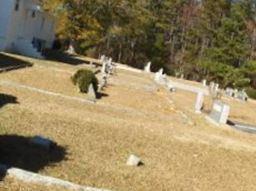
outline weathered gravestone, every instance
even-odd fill
[[[103,75],[102,76],[100,82],[98,86],[98,90],[99,92],[103,90],[107,85],[107,75],[105,74]]]
[[[214,87],[214,91],[217,92],[219,89],[219,84],[217,82]]]
[[[97,96],[97,94],[94,88],[92,82],[89,86],[87,95],[89,100],[95,102],[96,102]]]
[[[101,71],[102,75],[106,74],[106,70],[107,64],[105,61],[102,63],[102,66]]]
[[[249,97],[248,96],[246,92],[244,91],[246,90],[241,90],[243,91],[238,91],[237,96],[238,99],[243,101],[247,101]]]
[[[207,84],[207,80],[204,79],[202,82],[203,86],[205,86],[206,88]]]
[[[105,62],[106,57],[107,56],[103,55],[100,57],[100,61],[103,65],[103,62]]]
[[[163,84],[164,80],[163,69],[160,69],[155,75],[155,76],[154,80],[158,83]]]
[[[150,73],[151,71],[151,62],[148,62],[144,69],[145,72]]]
[[[214,82],[210,82],[209,88],[210,92],[213,92],[214,91],[215,83]]]
[[[233,95],[234,98],[238,98],[238,89],[235,89]]]
[[[212,110],[209,116],[210,119],[217,124],[226,124],[229,116],[230,110],[230,106],[218,100],[217,100],[215,101],[214,101]]]
[[[140,158],[134,155],[130,155],[126,163],[126,165],[131,166],[138,166],[142,164],[142,162]]]
[[[225,92],[226,96],[233,97],[234,91],[232,88],[226,88]]]
[[[209,89],[210,95],[213,96],[211,97],[215,99],[219,97],[220,96],[221,96],[220,92],[221,93],[219,89],[219,84],[212,82],[210,82]]]
[[[196,100],[195,108],[195,112],[198,114],[200,114],[203,107],[204,97],[204,93],[202,92],[198,92]]]

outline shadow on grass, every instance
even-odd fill
[[[109,95],[105,93],[99,92],[96,93],[96,98],[99,99],[103,98],[104,97],[108,97]]]
[[[11,56],[5,55],[7,54],[0,53],[0,72],[4,72],[12,70],[20,69],[22,68],[29,67],[33,66],[33,64],[29,62],[16,58],[15,58]]]
[[[15,135],[0,135],[0,164],[6,165],[7,169],[11,167],[14,167],[34,172],[37,172],[47,166],[53,165],[66,159],[66,149],[60,146],[53,142],[49,150],[39,146],[37,146],[31,143],[31,137],[27,137]],[[2,171],[0,174],[0,180],[4,178],[5,172],[2,167]]]
[[[89,63],[84,60],[80,59],[73,55],[68,54],[62,51],[56,50],[45,50],[43,54],[46,59],[49,60],[60,62],[61,62],[72,65],[89,64]]]
[[[11,95],[5,94],[0,93],[0,108],[6,105],[7,104],[18,104],[19,102],[17,101],[17,97]]]

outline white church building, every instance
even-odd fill
[[[49,14],[41,9],[40,5],[38,0],[0,0],[0,51],[3,51],[16,53],[31,57],[42,58],[42,50],[46,48],[51,48],[54,40],[54,18]]]

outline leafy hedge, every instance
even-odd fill
[[[93,84],[93,87],[95,91],[97,91],[98,85],[98,80],[93,72],[89,70],[81,69],[80,68],[71,78],[71,79],[74,85],[78,85],[80,92],[84,93],[88,93],[88,90],[91,83]]]

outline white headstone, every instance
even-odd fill
[[[234,89],[234,93],[233,96],[234,98],[238,98],[239,95],[238,94],[239,90],[238,92],[238,89]]]
[[[92,82],[89,86],[87,96],[88,94],[88,99],[95,102],[97,97],[96,98],[96,93],[94,89]]]
[[[219,84],[216,83],[214,87],[214,91],[217,92],[219,89]]]
[[[207,80],[203,79],[205,80],[202,81],[204,87],[205,86],[206,88],[207,84]]]
[[[226,88],[225,92],[226,96],[232,97],[234,93],[234,90],[231,88]]]
[[[157,83],[162,83],[163,79],[163,69],[161,69],[156,73],[155,74],[155,78],[154,78]]]
[[[159,72],[159,74],[163,75],[163,71],[164,71],[162,67],[158,72]]]
[[[75,50],[72,44],[70,44],[68,50],[66,51],[70,54],[76,54]]]
[[[213,107],[209,117],[215,122],[219,124],[226,124],[227,122],[230,111],[230,106],[220,101],[215,101],[213,105]]]
[[[201,113],[201,108],[202,110],[204,100],[204,96],[203,92],[198,92],[195,106],[195,112],[199,114]]]
[[[103,75],[106,74],[106,69],[107,63],[104,61],[102,64],[101,72]]]
[[[144,69],[145,72],[150,73],[151,71],[151,62],[148,62]]]
[[[248,96],[246,92],[244,91],[246,90],[241,90],[243,91],[238,91],[237,96],[238,99],[243,101],[247,101],[248,100]]]
[[[130,155],[127,161],[126,165],[131,166],[139,166],[141,163],[141,159],[138,157],[134,155]]]
[[[106,55],[102,55],[100,58],[100,61],[103,65],[103,61],[104,62],[106,57],[104,56]]]

